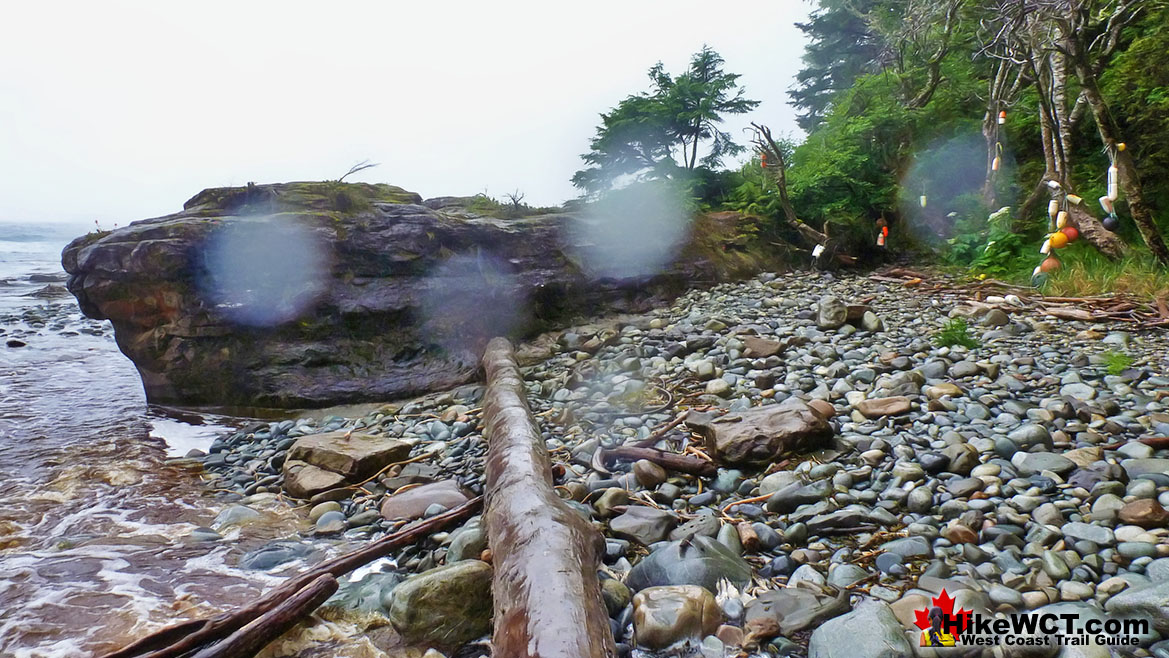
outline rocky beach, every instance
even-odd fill
[[[557,493],[606,537],[600,586],[620,655],[769,655],[874,657],[941,654],[918,646],[918,616],[939,595],[954,598],[954,608],[992,615],[1056,612],[1085,620],[1134,614],[1153,623],[1135,645],[963,647],[961,655],[1169,656],[1169,534],[1169,454],[1152,438],[1169,434],[1169,338],[1162,332],[1055,319],[1009,291],[954,283],[940,274],[925,286],[909,287],[893,278],[792,271],[689,291],[671,304],[542,335],[518,347],[528,398],[551,455]],[[474,383],[400,404],[383,405],[360,413],[253,424],[171,464],[202,469],[225,506],[213,526],[194,531],[209,547],[222,541],[219,530],[247,524],[270,507],[296,505],[304,530],[238,556],[240,568],[293,574],[320,551],[340,550],[416,519],[435,516],[483,492],[482,386]],[[310,655],[325,655],[338,640],[319,629],[344,620],[388,655],[488,655],[491,551],[477,516],[459,527],[443,530],[344,580],[340,592],[287,641]],[[697,476],[622,453],[634,447],[678,454]],[[938,345],[936,336],[953,317],[967,320],[971,347]]]

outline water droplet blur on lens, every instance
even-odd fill
[[[599,278],[639,278],[652,276],[660,272],[676,254],[689,229],[691,214],[686,206],[685,196],[679,186],[669,181],[651,181],[636,183],[607,193],[593,204],[573,226],[572,242],[583,265],[592,276]]]
[[[327,287],[330,272],[329,255],[311,228],[295,218],[266,216],[245,218],[223,226],[214,231],[205,244],[203,258],[206,274],[200,284],[204,296],[232,321],[247,326],[274,326],[294,320],[312,307]]]
[[[527,317],[527,301],[507,264],[484,250],[470,253],[454,255],[430,273],[423,287],[422,308],[424,327],[422,336],[451,353],[456,353],[480,350],[482,342],[496,336],[511,336],[521,329]]]

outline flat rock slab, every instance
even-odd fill
[[[855,407],[861,414],[870,419],[876,419],[884,416],[899,415],[907,413],[911,410],[911,402],[907,397],[901,396],[861,400]]]
[[[453,479],[422,485],[387,497],[381,505],[381,516],[388,520],[421,518],[425,513],[427,508],[434,504],[438,504],[446,508],[451,509],[470,500],[471,496]]]
[[[625,583],[632,591],[638,591],[651,587],[673,585],[695,585],[717,592],[719,580],[727,580],[739,587],[744,587],[752,580],[752,567],[738,555],[717,540],[699,534],[687,540],[671,542],[659,548],[636,564],[629,573]]]
[[[613,534],[617,536],[647,545],[663,540],[667,535],[677,524],[677,520],[675,516],[667,512],[655,508],[639,506],[630,506],[625,513],[612,519],[609,524]]]
[[[767,617],[774,619],[778,624],[781,634],[787,636],[793,633],[810,628],[826,620],[848,612],[850,608],[848,591],[843,589],[835,596],[817,592],[809,588],[799,587],[786,587],[761,594],[745,608],[745,623],[750,623],[754,618]]]
[[[721,463],[763,464],[776,461],[786,454],[817,449],[825,446],[833,434],[832,426],[807,404],[795,398],[791,398],[780,404],[757,407],[739,412],[733,412],[717,418],[691,413],[685,423],[704,437],[707,446]]]
[[[901,658],[914,654],[905,636],[905,629],[887,604],[881,602],[866,600],[850,613],[829,620],[816,628],[810,638],[808,658]]]
[[[337,473],[317,467],[302,461],[289,459],[285,463],[283,468],[285,480],[284,489],[291,496],[298,498],[310,498],[320,493],[344,486],[347,482],[345,477]]]
[[[777,355],[786,350],[788,343],[754,336],[748,336],[741,338],[745,349],[744,355],[753,358],[765,358]]]
[[[348,479],[359,479],[371,476],[390,464],[407,459],[412,447],[410,443],[390,438],[343,431],[337,431],[305,436],[297,440],[289,449],[288,459],[306,462],[320,468],[340,474]]]

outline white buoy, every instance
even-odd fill
[[[1113,200],[1108,196],[1103,196],[1099,198],[1099,202],[1104,211],[1108,214],[1114,214],[1114,207]]]
[[[925,195],[921,195],[919,199],[921,207],[924,208],[927,206],[927,196]]]
[[[996,155],[992,162],[992,171],[998,171],[1001,164],[1001,160],[1000,156]]]
[[[1044,240],[1044,242],[1040,249],[1040,253],[1045,255],[1049,253],[1051,248],[1051,243],[1050,238]]]
[[[1107,181],[1108,196],[1110,200],[1115,201],[1118,199],[1119,190],[1118,175],[1118,169],[1115,165],[1111,165],[1108,170],[1107,175]]]
[[[1061,184],[1057,181],[1053,180],[1049,180],[1047,183],[1048,187],[1053,190],[1057,190],[1061,188]]]
[[[1059,200],[1053,199],[1049,201],[1048,212],[1050,218],[1054,220],[1060,211],[1060,205]]]
[[[1078,205],[1082,202],[1082,198],[1077,195],[1072,194],[1068,194],[1066,197],[1069,202],[1073,204]]]
[[[1057,216],[1056,225],[1056,229],[1061,229],[1065,227],[1067,223],[1068,217],[1067,211],[1060,210]]]

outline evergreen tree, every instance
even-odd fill
[[[590,152],[581,156],[588,166],[576,173],[571,181],[589,193],[605,189],[621,176],[669,177],[679,170],[710,169],[720,166],[725,156],[741,153],[745,148],[733,141],[730,134],[719,129],[725,115],[746,113],[760,103],[744,97],[745,91],[738,83],[739,75],[723,71],[724,59],[715,51],[705,45],[692,59],[687,70],[675,78],[665,71],[660,62],[651,68],[648,74],[651,81],[650,91],[627,97],[609,112],[601,115],[602,122],[590,144]],[[707,143],[707,153],[699,158],[700,143]]]

